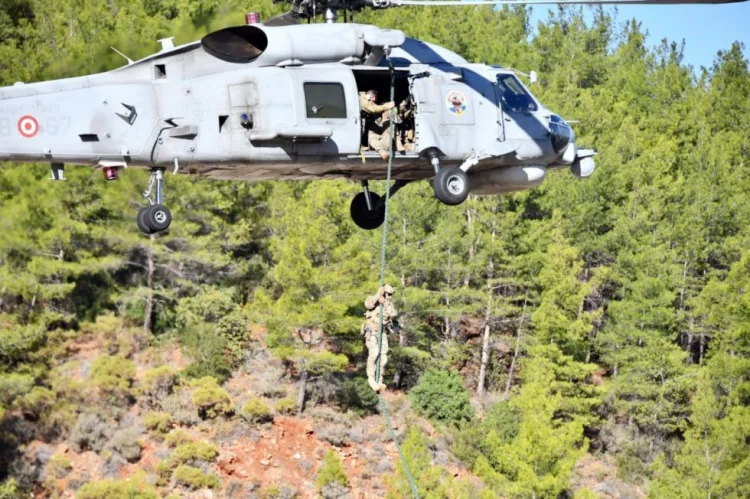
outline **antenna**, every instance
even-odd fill
[[[134,64],[134,61],[124,54],[118,50],[113,47],[110,47],[113,51],[127,60],[128,64],[129,65]]]

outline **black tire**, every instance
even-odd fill
[[[172,216],[170,211],[165,205],[157,204],[150,207],[147,211],[146,219],[148,227],[154,232],[160,232],[168,229],[172,220]]]
[[[385,219],[385,206],[381,203],[381,196],[370,192],[371,201],[373,206],[378,206],[380,203],[380,208],[372,210],[368,210],[364,192],[359,192],[352,200],[350,207],[350,212],[352,219],[357,226],[366,230],[373,230],[381,226]]]
[[[137,214],[136,221],[138,228],[143,234],[149,235],[154,233],[148,224],[147,214],[150,209],[150,206],[147,206],[140,209]]]
[[[446,205],[458,205],[465,201],[468,196],[470,188],[469,179],[466,173],[456,166],[448,166],[440,169],[433,179],[433,187],[436,198]]]

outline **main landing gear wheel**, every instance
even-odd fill
[[[167,230],[171,224],[172,218],[170,210],[164,205],[157,204],[152,206],[141,208],[138,213],[136,220],[139,230],[148,235]]]
[[[372,230],[376,229],[382,225],[385,219],[385,205],[381,201],[381,197],[374,193],[370,193],[371,203],[374,209],[369,211],[367,204],[366,195],[364,192],[359,192],[352,200],[350,207],[350,212],[352,219],[357,226],[366,230]]]
[[[153,233],[147,222],[147,214],[151,207],[147,206],[140,209],[139,210],[136,218],[136,222],[139,230],[143,233],[149,235]]]
[[[164,168],[154,168],[151,172],[151,176],[148,187],[143,196],[149,200],[150,206],[142,208],[139,210],[136,220],[138,228],[145,234],[149,235],[167,230],[171,224],[172,218],[171,212],[163,203],[164,196],[163,195],[164,180],[163,178]],[[155,188],[155,204],[151,197],[151,193]]]
[[[433,188],[437,199],[447,205],[457,205],[465,201],[469,193],[469,180],[467,174],[459,168],[455,166],[447,166],[439,169],[433,180]]]

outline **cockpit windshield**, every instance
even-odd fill
[[[497,74],[497,84],[500,90],[500,97],[504,108],[510,111],[517,112],[522,112],[535,111],[539,108],[533,99],[514,75],[510,74]]]

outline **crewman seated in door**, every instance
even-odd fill
[[[377,104],[377,91],[373,89],[363,92],[359,92],[359,98],[362,115],[362,120],[364,131],[367,135],[367,145],[371,148],[378,152],[383,160],[387,160],[389,155],[389,150],[391,138],[390,134],[388,121],[383,119],[383,113],[389,111],[395,107],[395,102],[390,102],[383,104]],[[403,151],[403,146],[399,143],[396,150]]]

